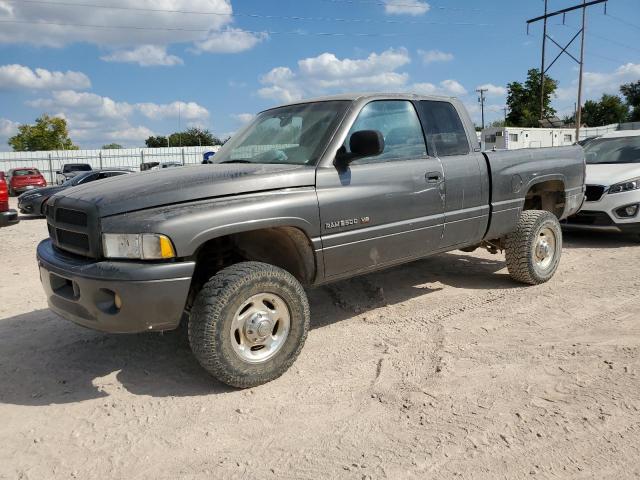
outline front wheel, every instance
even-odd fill
[[[202,366],[217,379],[231,386],[245,388],[256,386],[278,378],[292,365],[302,349],[309,328],[310,314],[306,293],[298,281],[288,272],[272,265],[256,262],[243,262],[223,269],[209,280],[197,295],[191,311],[188,332],[191,349]]]
[[[505,246],[508,271],[512,278],[520,282],[532,285],[540,284],[546,282],[553,277],[558,267],[562,250],[562,231],[558,220],[552,213],[545,211],[529,210],[522,213],[515,230],[506,237]]]

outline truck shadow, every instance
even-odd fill
[[[1,320],[0,326],[0,402],[31,406],[69,403],[108,397],[117,390],[124,389],[132,394],[156,397],[176,397],[208,395],[235,391],[209,376],[192,356],[184,330],[162,334],[109,335],[84,329],[59,318],[47,309],[43,309]],[[312,328],[316,329],[386,305],[392,305],[446,288],[481,288],[488,289],[517,287],[506,275],[494,273],[504,268],[504,262],[484,259],[468,255],[446,254],[388,270],[309,290],[312,315]]]
[[[598,232],[576,231],[563,231],[563,247],[571,249],[575,248],[578,249],[607,249],[640,246],[640,236],[635,236],[627,234],[623,234],[614,232]]]

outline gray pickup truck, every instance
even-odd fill
[[[263,111],[216,154],[213,164],[136,174],[67,190],[52,197],[46,209],[50,238],[41,242],[37,251],[40,274],[51,310],[84,327],[115,333],[171,330],[186,322],[192,351],[203,367],[222,382],[239,387],[255,386],[277,378],[291,366],[301,350],[309,329],[310,311],[304,288],[363,274],[454,249],[486,248],[493,253],[505,250],[507,267],[514,280],[535,285],[549,280],[557,269],[563,245],[559,221],[578,211],[584,199],[585,162],[580,146],[481,153],[472,121],[456,99],[398,94],[353,94],[303,101]]]

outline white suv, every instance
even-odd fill
[[[580,212],[566,220],[563,224],[572,228],[615,231],[640,235],[640,130],[628,130],[609,133],[590,141],[584,145],[586,161],[586,200]]]

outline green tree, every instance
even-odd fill
[[[220,145],[222,144],[221,140],[213,135],[210,131],[197,128],[191,128],[183,132],[177,132],[170,135],[169,140],[171,146],[207,146]]]
[[[628,84],[624,84],[620,87],[620,91],[624,96],[630,111],[628,119],[630,121],[640,121],[640,80]]]
[[[115,143],[112,143],[101,146],[103,147],[101,148],[107,150],[112,149],[122,149],[123,147],[122,145]]]
[[[590,127],[601,126],[611,124],[624,122],[628,116],[628,107],[623,102],[621,98],[615,95],[603,94],[599,101],[590,100],[586,101],[583,107],[581,119],[582,123]]]
[[[145,140],[145,143],[148,148],[155,148],[166,147],[168,146],[168,142],[167,137],[163,136],[151,136]]]
[[[536,69],[530,69],[527,74],[527,79],[524,83],[516,82],[512,82],[508,84],[507,104],[509,111],[506,122],[507,126],[532,127],[538,127],[540,116],[540,93],[541,79],[540,70]],[[551,105],[551,99],[558,86],[558,82],[550,77],[545,76],[544,83],[544,112],[543,116],[546,118],[553,116],[556,112]]]
[[[26,124],[18,126],[18,133],[14,136],[8,139],[8,144],[16,151],[68,150],[77,150],[78,146],[74,145],[69,136],[66,120],[58,117],[54,117],[44,114],[41,117],[37,118],[35,124],[31,125]]]
[[[172,146],[170,147],[183,146],[207,146],[222,145],[223,143],[219,138],[213,135],[210,131],[197,128],[191,128],[185,131],[172,133],[168,138],[165,136],[153,136],[144,141],[148,148],[154,148]]]

